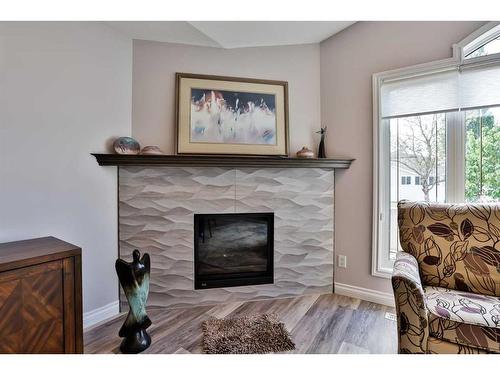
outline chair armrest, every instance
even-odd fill
[[[428,328],[428,322],[427,311],[425,305],[424,293],[420,278],[418,263],[414,256],[405,252],[398,252],[397,254],[392,276],[392,285],[394,293],[397,314],[398,332],[398,347],[399,353],[427,353]]]

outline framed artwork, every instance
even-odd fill
[[[288,82],[231,77],[176,73],[177,141],[176,149],[178,154],[272,155],[288,155]]]

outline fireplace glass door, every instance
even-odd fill
[[[261,284],[273,283],[273,249],[274,213],[239,213],[237,214],[196,214],[194,220],[195,276],[195,288],[198,289]]]

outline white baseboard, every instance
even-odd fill
[[[118,300],[83,314],[83,329],[85,330],[115,316],[119,314],[119,302]]]
[[[394,307],[395,306],[394,297],[392,293],[381,292],[376,290],[369,289],[355,286],[339,283],[335,283],[335,294],[337,294],[360,299],[375,303],[382,304],[387,306]]]

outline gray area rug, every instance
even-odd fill
[[[257,354],[287,351],[295,349],[295,345],[292,341],[288,332],[283,323],[281,323],[275,315],[269,314],[246,316],[232,318],[207,320],[202,323],[203,331],[203,343],[204,351],[209,354]]]

